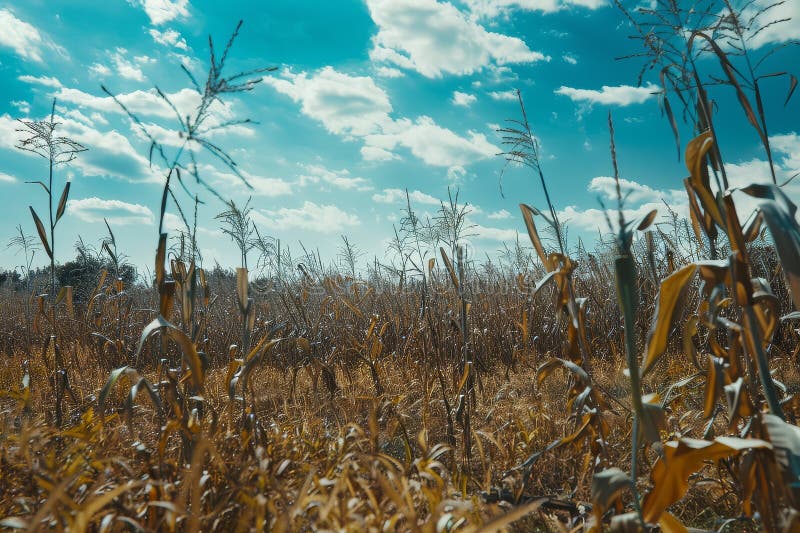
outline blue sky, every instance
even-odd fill
[[[182,112],[190,113],[198,101],[180,67],[182,63],[202,80],[208,65],[208,34],[221,47],[240,18],[245,22],[228,64],[231,72],[266,66],[278,67],[252,92],[233,96],[212,110],[216,123],[246,117],[259,121],[214,134],[213,140],[229,150],[252,185],[251,192],[212,158],[201,158],[202,175],[224,196],[243,204],[249,195],[258,229],[299,251],[298,241],[332,259],[344,233],[369,257],[382,258],[408,189],[419,212],[433,214],[451,185],[472,208],[472,252],[493,254],[525,229],[516,204],[544,205],[540,188],[529,172],[514,167],[504,175],[502,197],[497,183],[503,164],[497,126],[520,114],[513,90],[520,89],[542,150],[542,165],[561,216],[569,225],[572,245],[581,237],[589,245],[605,227],[597,198],[609,199],[612,189],[606,113],[613,111],[618,153],[632,213],[668,204],[685,213],[682,180],[686,172],[676,153],[670,129],[657,104],[658,77],[651,73],[636,87],[641,61],[614,59],[640,50],[620,12],[607,0],[336,0],[211,1],[207,0],[35,0],[0,2],[0,189],[6,200],[0,214],[0,242],[12,238],[16,224],[35,234],[27,205],[45,213],[46,199],[41,188],[23,182],[45,177],[45,162],[16,149],[18,118],[43,119],[56,96],[61,130],[90,149],[57,173],[56,182],[73,181],[67,215],[58,226],[58,261],[70,259],[78,236],[94,244],[104,235],[103,217],[108,219],[121,247],[136,265],[151,265],[163,175],[148,166],[148,143],[99,86],[104,84],[121,98],[168,148],[176,143],[174,118],[152,90],[155,85],[168,94]],[[734,185],[768,178],[758,139],[745,120],[729,87],[712,92],[720,110],[718,127]],[[788,80],[766,83],[765,97],[779,174],[786,177],[800,171],[800,99],[783,106]],[[239,258],[212,218],[225,207],[201,189],[199,242],[207,265],[234,266]],[[795,17],[760,34],[752,43],[757,51],[800,38],[800,0],[788,0],[773,11],[776,18]],[[764,72],[800,65],[800,50],[788,46],[764,64]],[[0,245],[0,267],[11,267],[22,262],[13,250]],[[190,198],[179,191],[176,196],[190,209]],[[800,199],[800,188],[792,184],[789,195]],[[178,225],[173,212],[167,226]]]

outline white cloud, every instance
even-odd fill
[[[28,115],[31,109],[30,104],[26,101],[10,101],[11,105],[18,109],[23,115]]]
[[[400,157],[385,149],[374,146],[363,146],[360,150],[362,157],[365,161],[387,161],[400,158]]]
[[[177,30],[167,29],[162,32],[155,28],[149,29],[149,33],[156,43],[166,46],[170,46],[182,50],[188,50],[188,46],[186,41]]]
[[[627,221],[643,216],[653,209],[658,209],[659,215],[656,220],[663,220],[667,213],[666,204],[680,216],[688,217],[688,199],[684,190],[680,189],[660,190],[632,180],[620,179],[620,185],[623,195],[627,194],[624,212]],[[777,181],[781,183],[800,171],[800,134],[790,133],[771,136],[770,140],[773,151]],[[748,161],[726,162],[725,167],[730,188],[742,187],[752,183],[771,183],[772,179],[767,161],[762,159],[753,159]],[[558,211],[559,219],[571,228],[594,233],[598,231],[605,233],[609,230],[605,215],[600,208],[585,209],[572,205]],[[616,224],[616,186],[613,178],[601,176],[592,179],[588,186],[590,192],[599,194],[606,201],[612,223]],[[734,195],[740,220],[746,220],[757,206],[759,201],[740,192],[736,191]],[[790,198],[800,198],[800,181],[794,180],[783,189]]]
[[[567,63],[572,65],[576,65],[578,61],[576,57],[571,54],[564,54],[563,56],[562,54],[562,59]]]
[[[581,209],[573,205],[558,211],[558,216],[561,223],[566,224],[569,228],[587,232],[607,234],[610,230],[608,226],[606,216],[603,210],[597,208]],[[662,220],[665,215],[666,210],[663,202],[643,203],[635,208],[624,208],[623,212],[626,220],[634,220],[642,217],[654,209],[658,210],[656,221]],[[671,204],[670,207],[681,216],[688,217],[688,203],[684,202],[680,204]],[[608,216],[614,225],[617,220],[617,214],[616,209],[609,207]]]
[[[145,206],[114,199],[103,199],[96,197],[69,200],[67,204],[67,213],[89,223],[102,223],[104,218],[108,220],[109,224],[116,225],[138,224],[145,225],[153,224],[154,216],[151,210]]]
[[[89,71],[94,74],[103,77],[109,76],[112,72],[110,68],[102,64],[98,63],[94,63],[94,64],[90,66]]]
[[[791,132],[792,133],[770,136],[770,142],[773,150],[781,155],[780,160],[780,165],[790,174],[794,174],[800,171],[800,137],[797,133]]]
[[[339,189],[366,191],[374,189],[368,180],[360,177],[351,177],[349,171],[345,169],[337,171],[332,171],[320,165],[305,165],[306,173],[299,176],[299,181],[301,186],[306,186],[310,184],[319,184],[320,182],[331,185]]]
[[[501,101],[518,101],[517,91],[512,89],[513,90],[497,91],[492,91],[488,93],[490,97],[494,100]]]
[[[70,164],[81,170],[84,175],[91,176],[105,176],[135,182],[142,182],[159,183],[163,178],[159,174],[156,168],[151,168],[147,159],[135,148],[131,144],[128,138],[115,130],[101,131],[90,125],[71,118],[59,117],[59,126],[60,134],[75,140],[89,149],[81,154]]]
[[[470,233],[474,233],[473,239],[479,239],[499,241],[512,241],[516,239],[518,232],[514,229],[505,229],[485,226],[478,224],[474,224],[470,229]]]
[[[776,176],[778,183],[782,183],[800,172],[800,135],[793,133],[770,136],[770,142],[773,153]],[[725,168],[730,188],[742,187],[752,183],[772,183],[768,161],[760,159],[753,159],[748,161],[741,161],[737,163],[726,163]],[[737,209],[740,219],[745,220],[760,201],[737,191],[734,195],[737,205]],[[796,202],[800,195],[800,175],[789,183],[783,190],[786,194]]]
[[[43,62],[43,57],[46,48],[62,55],[66,54],[64,50],[45,36],[34,26],[19,19],[9,9],[0,9],[0,45],[6,47],[11,48],[22,58],[39,63]]]
[[[169,212],[165,212],[163,219],[163,229],[168,232],[184,231],[186,229],[186,225],[183,221],[179,216]]]
[[[652,98],[660,88],[652,83],[648,83],[647,87],[638,87],[626,85],[614,86],[604,86],[599,90],[583,89],[579,89],[563,86],[555,90],[555,94],[560,94],[568,97],[575,102],[579,103],[608,105],[619,106],[625,106],[643,103]]]
[[[484,134],[469,130],[464,138],[451,130],[438,126],[431,117],[423,116],[413,121],[406,119],[400,119],[384,127],[384,133],[367,136],[365,140],[367,144],[391,151],[398,145],[408,148],[413,155],[429,165],[449,168],[461,167],[478,160],[491,157],[500,151],[497,147],[491,144]]]
[[[379,28],[373,39],[373,48],[369,55],[374,62],[393,64],[398,67],[416,71],[429,78],[437,78],[445,74],[472,74],[492,64],[528,63],[549,59],[539,52],[533,51],[521,39],[489,31],[460,11],[452,3],[433,0],[366,0],[373,20]]]
[[[464,166],[480,159],[492,156],[500,150],[486,139],[485,135],[472,131],[467,132],[467,136],[460,136],[451,130],[438,126],[430,117],[422,116],[413,120],[406,118],[391,118],[392,106],[387,93],[375,84],[371,77],[361,76],[351,76],[337,71],[331,67],[325,67],[314,74],[285,72],[279,77],[265,78],[265,82],[300,104],[303,114],[321,122],[329,132],[343,136],[349,140],[360,139],[365,145],[362,149],[362,157],[367,160],[382,161],[394,158],[393,151],[398,147],[408,148],[413,155],[430,165],[444,167]]]
[[[76,109],[72,109],[64,113],[65,116],[72,118],[81,123],[94,128],[94,121]]]
[[[92,121],[95,123],[103,125],[108,125],[108,121],[104,116],[97,112],[92,112],[90,116]]]
[[[0,148],[11,150],[15,150],[15,146],[21,138],[19,131],[20,123],[7,114],[2,115],[0,115]]]
[[[223,187],[232,192],[250,194],[254,196],[269,197],[275,197],[288,195],[292,194],[292,189],[290,183],[278,178],[265,177],[254,174],[239,168],[241,174],[253,189],[248,188],[244,183],[242,178],[229,171],[221,171],[210,165],[203,165],[201,169],[201,176],[210,176],[212,185],[216,187]]]
[[[132,57],[132,60],[128,59],[129,53],[125,48],[118,47],[114,52],[109,54],[110,59],[116,73],[122,78],[140,82],[144,81],[144,75],[141,69],[141,65],[154,62],[154,60],[145,55]],[[94,63],[89,69],[90,72],[101,77],[109,77],[112,73],[112,69],[105,65],[98,63]]]
[[[460,183],[464,176],[466,176],[467,171],[463,166],[459,165],[453,165],[448,168],[447,172],[447,176],[448,180],[452,183]]]
[[[480,17],[493,18],[499,15],[507,15],[510,11],[515,9],[527,11],[537,11],[545,13],[551,13],[574,7],[579,7],[594,10],[608,5],[607,0],[464,0],[473,15]]]
[[[379,66],[376,70],[377,75],[381,77],[388,78],[399,78],[404,76],[404,74],[401,70],[391,67]]]
[[[117,99],[133,113],[141,117],[154,117],[170,119],[175,119],[175,113],[165,101],[158,96],[155,89],[145,90],[137,90],[127,93],[120,93],[116,95]],[[60,102],[70,103],[100,111],[124,114],[124,112],[110,96],[96,96],[77,89],[64,87],[53,94]],[[182,115],[193,114],[200,102],[201,97],[194,89],[185,88],[173,93],[166,93],[166,95]],[[210,127],[233,117],[232,104],[215,102],[211,105],[212,119],[205,124]]]
[[[11,175],[1,172],[0,173],[0,183],[15,183],[19,182],[18,178],[15,177]]]
[[[92,126],[75,118],[75,116],[57,115],[55,120],[60,123],[56,132],[80,143],[89,150],[81,153],[70,165],[88,176],[107,176],[134,182],[159,182],[162,178],[156,169],[151,169],[147,160],[131,144],[127,137],[114,130],[108,131],[99,131]],[[25,136],[24,132],[19,132],[19,123],[6,114],[0,116],[0,148],[16,150],[15,145]]]
[[[510,212],[505,209],[501,209],[501,210],[487,214],[488,219],[502,220],[510,218],[511,215]]]
[[[620,191],[626,203],[638,204],[642,202],[659,202],[662,198],[668,202],[677,201],[682,201],[685,194],[685,190],[680,189],[675,189],[663,191],[654,189],[647,185],[623,178],[620,178]],[[616,201],[617,197],[616,188],[616,183],[613,177],[601,176],[592,179],[588,187],[589,192],[598,193],[602,196],[603,200],[612,200]]]
[[[60,81],[56,77],[40,76],[38,77],[30,75],[22,75],[17,78],[21,81],[31,84],[37,84],[49,87],[59,88],[63,86]]]
[[[754,49],[766,45],[790,42],[800,39],[800,3],[796,1],[775,2],[771,0],[755,0],[742,14],[742,18],[746,20],[762,10],[767,9],[757,19],[757,24],[749,38],[748,46]],[[767,26],[761,31],[754,31],[759,27],[778,20],[783,20],[781,22]]]
[[[150,19],[152,24],[159,25],[173,20],[179,17],[188,17],[189,13],[188,9],[189,5],[189,0],[135,0],[138,5],[142,6]]]
[[[358,216],[347,212],[334,205],[320,205],[306,200],[301,208],[283,208],[276,210],[261,210],[253,212],[253,218],[259,223],[274,230],[285,230],[298,229],[328,234],[344,231],[348,228],[360,225],[360,220]]]
[[[453,95],[451,100],[454,105],[468,107],[477,100],[476,96],[472,94],[465,93],[458,91],[454,91]]]
[[[141,82],[144,81],[144,76],[140,67],[126,58],[127,50],[123,48],[117,48],[115,53],[113,53],[111,57],[116,69],[116,72],[123,78]]]
[[[390,204],[393,203],[406,203],[406,191],[398,188],[385,189],[380,193],[373,194],[372,198],[373,202]],[[414,203],[429,205],[441,205],[440,200],[426,193],[416,190],[408,193],[410,200]]]
[[[294,74],[289,71],[284,72],[283,77],[265,77],[263,81],[301,104],[301,110],[305,115],[320,121],[330,133],[361,136],[379,131],[381,124],[388,122],[392,107],[386,92],[375,84],[371,77],[363,76],[351,76],[339,72],[329,66],[309,77],[306,73]]]

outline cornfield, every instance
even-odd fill
[[[211,45],[210,70],[202,84],[189,75],[202,100],[194,116],[177,118],[187,148],[173,158],[124,105],[116,101],[150,139],[149,157],[166,168],[151,284],[123,280],[123,258],[110,227],[101,251],[112,260],[85,295],[55,280],[57,229],[70,193],[57,185],[59,165],[80,156],[85,147],[57,135],[56,102],[49,120],[22,123],[28,137],[19,145],[49,161],[48,213],[31,206],[33,236],[51,263],[46,281],[20,291],[3,290],[0,327],[0,528],[39,531],[600,531],[800,531],[800,230],[795,202],[773,175],[745,187],[730,188],[714,125],[717,108],[709,96],[708,77],[697,67],[713,64],[714,89],[735,91],[742,113],[742,127],[755,130],[771,162],[767,118],[758,85],[773,76],[789,79],[788,106],[797,81],[790,73],[760,75],[737,66],[748,56],[745,36],[752,30],[729,4],[722,14],[659,1],[657,9],[621,10],[637,30],[647,68],[660,72],[663,90],[659,97],[687,170],[681,178],[691,207],[689,219],[652,213],[639,220],[625,219],[612,117],[608,117],[610,152],[619,204],[606,210],[611,235],[593,250],[570,250],[549,191],[536,137],[519,91],[520,116],[502,126],[505,164],[530,170],[534,202],[520,204],[520,217],[532,247],[518,244],[513,262],[477,264],[463,244],[467,209],[453,193],[434,225],[417,217],[410,196],[392,246],[399,266],[356,271],[359,252],[345,236],[339,270],[327,267],[312,253],[292,258],[249,221],[249,206],[227,202],[217,219],[241,252],[241,266],[233,272],[203,269],[184,192],[193,186],[208,194],[191,150],[206,150],[236,173],[235,161],[203,135],[209,105],[229,92],[248,92],[270,68],[224,77],[225,60],[239,32],[239,26],[221,53]],[[172,248],[162,220],[169,204],[176,206],[186,227]],[[257,278],[246,260],[254,249],[275,275]],[[739,206],[744,195],[759,202],[752,215]],[[694,132],[687,142],[678,137],[681,117]]]

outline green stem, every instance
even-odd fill
[[[763,349],[759,326],[752,306],[744,306],[745,320],[745,325],[750,334],[745,333],[747,348],[751,356],[755,358],[766,401],[770,412],[785,421],[785,419],[770,372],[766,356]]]

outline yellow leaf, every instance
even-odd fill
[[[534,211],[531,207],[525,204],[519,204],[523,216],[530,239],[540,259],[547,270],[551,270],[548,265],[547,255],[545,252],[533,219]]]
[[[658,294],[654,318],[648,337],[646,355],[642,370],[643,377],[647,373],[663,354],[666,350],[668,337],[674,314],[685,288],[697,269],[696,265],[692,263],[674,272],[663,280]]]
[[[663,448],[664,454],[653,466],[651,477],[653,488],[645,497],[642,504],[642,510],[644,521],[652,523],[659,522],[668,507],[683,497],[689,487],[688,480],[689,476],[703,468],[705,461],[713,461],[733,456],[744,450],[757,448],[762,449],[773,449],[769,442],[757,439],[744,439],[729,437],[719,437],[712,441],[685,438],[665,443]]]

